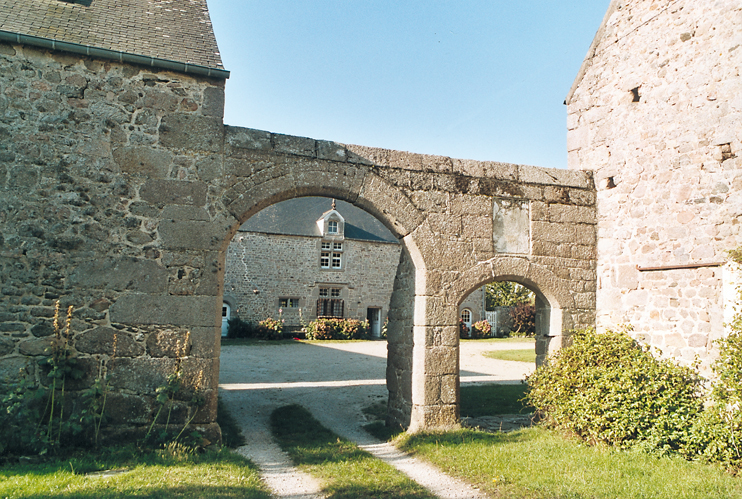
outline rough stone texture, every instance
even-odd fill
[[[371,213],[404,242],[389,307],[389,404],[391,421],[416,429],[458,424],[458,305],[474,290],[495,279],[514,279],[538,291],[542,300],[540,338],[542,355],[562,345],[569,328],[591,325],[594,319],[596,238],[592,174],[439,157],[362,147],[222,126],[219,109],[224,82],[161,71],[155,75],[125,64],[59,55],[20,46],[0,45],[0,151],[2,158],[0,178],[0,339],[0,374],[15,377],[22,366],[39,381],[45,375],[29,360],[48,341],[55,300],[75,306],[71,345],[87,372],[72,390],[83,390],[105,366],[117,394],[128,397],[116,420],[137,425],[152,419],[133,412],[153,407],[154,390],[179,368],[210,402],[197,416],[206,428],[214,421],[219,349],[218,340],[227,247],[241,223],[268,205],[299,196],[326,196],[345,200]],[[531,233],[518,238],[517,251],[504,253],[497,240],[514,226]],[[495,204],[518,206],[517,223],[494,224]],[[349,257],[348,266],[390,258],[390,268],[396,264],[397,256]],[[351,296],[364,299],[360,285]]]
[[[257,322],[268,317],[277,318],[281,309],[281,316],[287,327],[301,327],[301,320],[308,322],[318,317],[316,309],[320,288],[338,288],[344,304],[344,317],[366,320],[368,307],[380,308],[381,319],[387,316],[394,277],[399,257],[400,245],[388,243],[345,239],[343,245],[341,270],[320,268],[321,237],[313,237],[266,234],[241,231],[235,236],[228,249],[224,282],[225,298],[240,318]],[[298,298],[298,307],[281,307],[280,298]]]
[[[742,59],[739,34],[742,29],[742,6],[734,0],[707,2],[681,0],[664,6],[651,0],[614,1],[567,100],[569,165],[573,170],[594,170],[598,210],[597,322],[600,329],[631,323],[637,337],[662,350],[664,354],[691,363],[697,354],[707,366],[713,356],[712,341],[724,334],[724,312],[736,299],[736,292],[724,293],[722,282],[731,268],[711,267],[643,272],[636,268],[725,262],[726,251],[741,246],[742,236],[738,222],[742,209],[742,81],[738,75]],[[568,220],[583,220],[592,214],[571,213]],[[557,245],[556,254],[565,253]]]
[[[219,365],[215,335],[205,347],[202,326],[213,328],[217,325],[220,254],[195,248],[165,249],[159,225],[164,221],[214,223],[221,228],[219,246],[229,225],[215,218],[219,203],[208,190],[218,177],[222,159],[193,148],[220,149],[223,133],[220,121],[224,82],[163,71],[155,74],[135,66],[54,53],[16,45],[0,44],[0,255],[0,383],[17,380],[20,372],[43,384],[49,381],[36,360],[47,354],[52,343],[54,303],[59,298],[63,312],[68,305],[75,305],[70,346],[84,372],[83,378],[65,385],[71,396],[89,387],[100,371],[108,371],[116,389],[110,396],[122,405],[109,403],[113,425],[123,427],[151,422],[154,391],[176,367],[178,355],[158,344],[158,340],[172,331],[185,338],[191,328],[199,341],[198,349],[179,354]],[[179,139],[195,125],[203,125],[183,156]],[[217,380],[209,375],[202,385],[205,394],[214,392]],[[213,421],[214,412],[210,408],[201,419]]]

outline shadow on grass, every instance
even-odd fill
[[[461,402],[460,409],[462,417],[475,417],[514,414],[523,414],[535,411],[524,399],[528,386],[524,384],[513,385],[497,384],[466,386],[461,387]]]
[[[538,435],[532,432],[517,431],[504,433],[500,432],[496,433],[488,433],[476,430],[462,429],[457,431],[434,433],[424,433],[408,434],[403,437],[400,442],[400,449],[409,451],[416,447],[427,444],[440,445],[453,445],[475,443],[481,443],[491,445],[496,445],[522,443],[529,442],[538,439]]]
[[[390,466],[360,449],[353,443],[343,439],[322,426],[307,410],[298,405],[290,405],[275,410],[270,416],[273,434],[279,444],[289,455],[294,463],[321,479],[325,486],[323,490],[327,497],[333,499],[395,499],[425,499],[435,497],[426,490]]]

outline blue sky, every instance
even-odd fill
[[[225,124],[340,142],[461,158],[566,168],[566,107],[562,105],[611,0],[461,0],[457,1],[317,0],[210,0],[209,9],[224,65],[232,73],[226,88]]]

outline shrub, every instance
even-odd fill
[[[367,339],[370,334],[370,329],[367,321],[360,321],[353,319],[327,318],[321,318],[309,323],[306,328],[306,338],[312,340],[338,340],[361,339]]]
[[[470,329],[460,318],[459,325],[459,330],[460,338],[463,339],[468,339],[471,337],[470,334]]]
[[[482,320],[472,324],[470,335],[471,335],[471,338],[486,338],[491,337],[492,333],[492,329],[490,324],[486,320]]]
[[[534,304],[522,303],[511,308],[510,314],[513,330],[510,335],[517,336],[533,336],[535,333],[535,322],[536,312]]]
[[[693,420],[702,412],[701,379],[692,368],[677,366],[673,361],[656,359],[647,348],[640,345],[625,332],[609,331],[600,335],[593,330],[574,331],[571,346],[561,349],[529,378],[528,400],[539,412],[547,425],[566,430],[591,443],[601,442],[623,448],[635,447],[664,452],[681,450],[689,442]]]
[[[284,321],[268,318],[264,320],[259,322],[259,334],[261,338],[269,340],[277,340],[282,338],[283,325]]]
[[[232,339],[237,338],[257,338],[259,334],[259,328],[254,323],[240,319],[239,317],[235,317],[228,320],[227,337]]]
[[[227,338],[251,338],[273,340],[282,339],[283,321],[275,320],[271,318],[259,322],[257,325],[252,322],[243,320],[237,317],[228,320]]]
[[[692,444],[687,451],[687,457],[699,457],[705,461],[722,463],[727,469],[738,471],[742,468],[742,316],[738,314],[730,325],[731,331],[728,337],[716,341],[719,348],[719,357],[712,367],[716,377],[709,399],[709,404],[703,415],[694,423]]]

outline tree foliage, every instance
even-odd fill
[[[492,310],[496,307],[510,307],[525,303],[533,303],[535,299],[534,293],[524,286],[518,283],[509,281],[499,281],[485,285],[486,303],[486,310]]]

